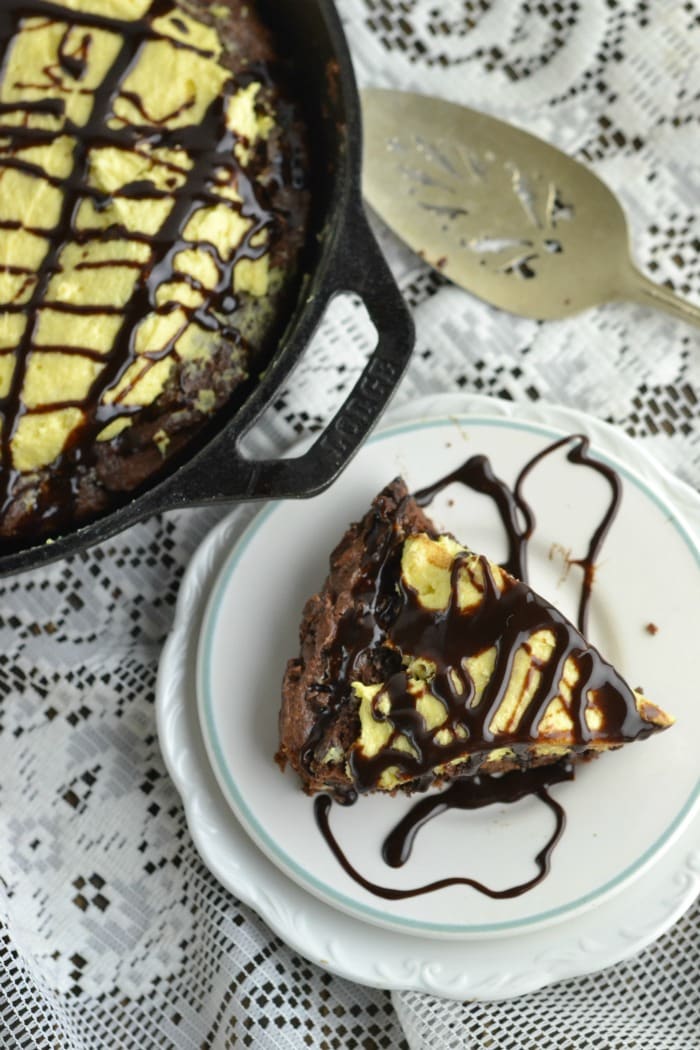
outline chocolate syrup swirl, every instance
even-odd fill
[[[230,74],[220,93],[197,123],[182,123],[187,110],[155,120],[140,96],[123,88],[148,42],[163,39],[174,48],[210,58],[210,53],[183,38],[160,34],[155,20],[167,15],[177,29],[179,6],[172,0],[153,0],[143,18],[125,20],[61,6],[44,0],[4,0],[0,6],[0,51],[5,66],[15,39],[30,17],[65,27],[56,62],[45,66],[40,76],[59,97],[0,104],[0,137],[4,140],[0,168],[13,168],[61,189],[62,199],[58,220],[50,229],[8,220],[0,225],[6,231],[22,229],[48,239],[49,247],[37,271],[25,271],[34,284],[27,301],[2,305],[4,313],[20,313],[28,319],[23,334],[12,351],[16,361],[9,388],[0,401],[0,518],[11,503],[23,480],[13,465],[12,440],[24,415],[77,407],[83,415],[63,453],[75,464],[90,462],[98,433],[112,420],[139,412],[139,406],[126,404],[133,383],[107,404],[105,394],[118,385],[137,357],[146,371],[170,353],[177,360],[176,342],[186,325],[179,326],[165,346],[136,354],[136,335],[139,323],[148,315],[168,315],[177,309],[217,341],[244,342],[229,317],[237,305],[232,279],[234,267],[243,258],[255,260],[268,251],[269,235],[277,223],[277,214],[265,204],[265,194],[234,151],[241,138],[226,125],[228,100],[252,78],[250,69]],[[126,259],[83,263],[84,269],[126,265],[141,271],[125,306],[79,305],[49,299],[50,281],[61,269],[61,254],[69,244],[82,245],[92,240],[137,242],[149,250],[145,264]],[[61,398],[29,408],[23,401],[23,385],[34,349],[76,356],[104,364],[84,399]],[[89,178],[92,152],[105,147],[148,157],[172,170],[171,190],[158,189],[150,179],[138,179],[109,194],[92,185]],[[68,333],[72,317],[118,316],[121,321],[106,353],[72,343],[37,346],[37,333],[43,309],[64,313]],[[107,228],[78,226],[77,217],[82,203],[91,200],[98,211],[108,208],[118,198],[141,201],[169,199],[173,207],[155,234],[134,231],[115,219]],[[221,257],[213,245],[194,244],[184,233],[190,219],[199,208],[224,203],[250,222],[248,228],[230,257]],[[66,135],[73,142],[72,169],[67,178],[56,178],[21,155],[29,147],[43,147]],[[93,89],[82,87],[97,31],[107,31],[120,39],[118,50],[100,84]],[[210,253],[219,275],[213,287],[205,287],[187,273],[179,272],[175,259],[180,251],[193,247]],[[170,281],[186,282],[200,293],[200,304],[192,307],[172,301],[158,303],[155,292]],[[63,94],[91,95],[91,109],[84,124],[69,118]],[[139,123],[128,123],[119,118],[114,105],[127,100],[139,115]],[[189,163],[180,167],[172,157],[158,157],[157,149],[182,150]],[[58,130],[36,125],[37,115],[59,121]],[[234,186],[239,203],[223,192]],[[22,275],[21,266],[5,270]],[[177,116],[181,126],[167,126]],[[42,84],[23,86],[40,90]]]
[[[620,478],[614,470],[600,460],[589,455],[589,440],[583,435],[571,435],[554,442],[530,459],[520,471],[512,489],[495,475],[488,458],[483,455],[474,455],[454,471],[413,495],[420,507],[427,506],[437,494],[455,482],[491,498],[497,509],[507,538],[509,551],[502,567],[513,576],[523,581],[528,580],[527,549],[536,525],[535,515],[523,495],[524,482],[536,466],[559,449],[572,445],[567,454],[568,462],[590,468],[604,478],[610,488],[610,499],[599,524],[593,532],[585,555],[578,559],[569,559],[569,564],[581,567],[584,573],[577,618],[578,629],[585,635],[595,567],[602,545],[619,508],[622,492]]]
[[[621,482],[611,467],[588,455],[588,440],[580,434],[555,441],[529,460],[521,470],[512,489],[496,476],[486,456],[476,456],[414,497],[419,506],[428,505],[439,492],[456,482],[492,498],[508,539],[507,576],[497,581],[486,558],[459,554],[452,564],[450,597],[445,610],[428,610],[402,578],[400,562],[404,539],[381,522],[379,509],[366,535],[363,565],[352,596],[351,611],[339,622],[335,661],[330,674],[338,698],[349,694],[351,682],[361,678],[371,651],[382,647],[433,663],[436,672],[426,687],[444,708],[445,718],[436,729],[428,729],[409,686],[408,673],[401,664],[385,676],[381,692],[391,700],[388,717],[375,707],[376,719],[389,718],[392,728],[387,745],[370,757],[356,747],[348,758],[358,792],[371,791],[389,768],[414,787],[430,786],[435,768],[462,759],[467,748],[473,757],[463,761],[464,774],[440,794],[419,800],[385,840],[382,856],[395,868],[406,862],[418,828],[449,808],[471,809],[497,802],[511,802],[532,792],[554,811],[555,830],[537,859],[538,875],[521,885],[497,892],[467,877],[448,878],[405,892],[371,884],[347,861],[329,826],[330,797],[317,798],[314,812],[324,838],[346,871],[370,892],[391,899],[432,891],[459,881],[491,896],[514,896],[535,886],[547,875],[551,853],[563,830],[566,816],[546,787],[574,776],[569,761],[529,769],[529,747],[542,736],[541,719],[558,692],[567,661],[574,662],[578,677],[570,687],[569,708],[574,728],[570,752],[586,752],[597,737],[621,741],[646,736],[651,730],[638,717],[634,693],[612,667],[586,641],[582,633],[593,583],[595,562],[621,501]],[[527,578],[527,547],[535,527],[535,515],[523,496],[523,483],[538,462],[569,444],[568,461],[602,474],[611,489],[611,498],[583,557],[573,562],[583,569],[578,629],[521,581]],[[525,706],[520,704],[517,725],[493,730],[494,717],[503,703],[518,650],[527,652],[539,677]],[[496,777],[476,775],[483,757],[493,749],[507,748],[523,770]],[[493,671],[479,699],[464,659],[495,649]],[[458,580],[465,571],[481,594],[481,603],[464,614],[458,603]],[[529,642],[537,630],[548,630],[554,645],[546,660],[537,660]],[[599,697],[600,723],[593,729],[585,716],[590,694]],[[310,741],[306,756],[311,757],[314,743]]]
[[[336,859],[351,878],[374,895],[391,900],[400,900],[439,890],[454,885],[466,885],[493,899],[513,898],[528,891],[541,882],[549,872],[552,853],[565,828],[565,813],[563,807],[549,795],[547,788],[553,784],[573,778],[573,767],[567,764],[531,770],[528,774],[510,772],[500,777],[477,777],[455,781],[439,795],[426,797],[418,801],[386,838],[382,848],[383,859],[391,867],[398,868],[408,860],[417,831],[431,819],[450,809],[471,810],[498,803],[513,803],[530,794],[536,794],[554,814],[555,826],[548,840],[535,857],[536,875],[521,883],[501,889],[495,889],[469,876],[447,876],[416,887],[402,889],[378,884],[366,878],[352,864],[340,846],[330,826],[331,798],[323,793],[314,800],[314,811],[317,824]]]

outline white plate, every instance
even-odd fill
[[[264,853],[303,888],[361,920],[416,935],[466,938],[508,935],[572,918],[626,887],[659,859],[683,828],[700,799],[696,742],[700,737],[700,712],[688,659],[695,649],[700,590],[698,547],[662,488],[628,469],[628,454],[595,440],[591,450],[614,467],[623,480],[623,499],[596,568],[589,636],[623,672],[678,718],[675,729],[579,768],[575,782],[557,785],[550,793],[566,807],[567,823],[547,878],[527,894],[497,900],[463,884],[394,901],[377,896],[347,875],[331,852],[316,826],[313,805],[290,770],[284,777],[274,763],[281,682],[287,658],[298,652],[297,629],[304,601],[325,579],[329,554],[350,521],[361,516],[378,490],[400,471],[414,490],[452,471],[473,453],[487,453],[497,474],[512,484],[525,462],[563,435],[582,429],[578,417],[563,430],[531,421],[480,414],[401,423],[383,430],[367,444],[331,489],[312,500],[269,504],[253,521],[231,550],[214,585],[201,632],[197,688],[201,726],[210,762],[221,788],[241,823]],[[536,872],[534,858],[553,830],[553,815],[537,797],[471,812],[450,811],[421,830],[409,862],[396,872],[380,858],[383,838],[413,804],[413,799],[369,796],[350,807],[333,806],[330,824],[353,867],[374,883],[402,889],[425,885],[449,875],[469,876],[499,890],[527,881]],[[582,556],[609,500],[609,487],[597,472],[569,463],[563,450],[534,468],[524,490],[538,523],[530,548],[530,583],[575,618],[582,579],[561,552]],[[503,533],[489,500],[461,488],[449,488],[429,510],[438,521],[474,548],[499,561],[505,554]],[[652,621],[658,629],[654,635],[645,628]]]
[[[458,941],[405,935],[358,921],[318,900],[289,879],[258,850],[237,820],[214,779],[201,736],[195,705],[196,652],[204,609],[216,576],[253,512],[243,506],[211,532],[193,558],[180,591],[175,624],[162,654],[157,691],[158,730],[165,761],[185,804],[189,827],[205,863],[227,888],[259,913],[276,933],[307,958],[347,978],[375,986],[430,992],[453,998],[500,999],[532,991],[554,981],[596,971],[637,952],[660,935],[693,903],[700,889],[700,818],[694,814],[655,864],[646,868],[624,894],[613,896],[572,920],[508,937]],[[685,519],[696,531],[700,525],[700,501],[695,493],[666,474],[617,432],[597,422],[560,409],[518,406],[518,416],[536,423],[546,420],[566,431],[587,432],[598,448],[606,448],[622,456],[674,506],[683,508]],[[507,419],[515,408],[503,402],[443,395],[412,407],[415,414],[487,413]]]

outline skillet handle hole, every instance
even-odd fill
[[[305,438],[323,431],[348,396],[377,345],[378,333],[361,298],[355,293],[339,292],[328,303],[315,333],[283,385],[255,423],[240,439],[238,445],[241,455],[253,460],[274,457],[294,458],[302,453]]]

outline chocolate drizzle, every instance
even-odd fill
[[[330,687],[338,699],[350,694],[352,681],[362,680],[363,668],[381,663],[399,665],[383,676],[382,693],[390,697],[392,732],[388,745],[369,758],[358,748],[349,756],[354,782],[360,791],[373,789],[387,769],[398,768],[402,780],[416,781],[469,752],[479,765],[484,754],[494,748],[509,748],[527,764],[530,745],[539,737],[542,716],[559,691],[567,659],[574,662],[579,678],[571,686],[570,710],[573,721],[573,749],[584,751],[598,737],[621,741],[650,731],[637,717],[634,695],[629,686],[556,608],[511,574],[496,582],[487,560],[464,552],[455,558],[451,571],[451,594],[445,610],[427,609],[401,576],[400,560],[403,544],[377,515],[375,526],[367,529],[363,563],[347,611],[338,624],[329,671]],[[575,442],[569,457],[573,463],[603,471],[615,489],[615,500],[597,529],[585,560],[584,589],[590,594],[593,561],[619,502],[619,483],[608,467],[586,455],[587,439],[577,436],[550,445],[523,467],[512,493],[494,474],[486,457],[476,457],[415,497],[417,503],[426,505],[441,489],[456,481],[491,496],[497,506],[511,545],[507,567],[525,574],[527,544],[535,525],[534,515],[522,496],[522,482],[534,465],[567,442]],[[429,683],[429,692],[445,709],[445,718],[438,729],[448,729],[453,739],[440,744],[419,713],[400,654],[432,663],[436,670]],[[492,730],[493,720],[502,703],[511,678],[515,656],[521,648],[528,654],[540,676],[526,705],[520,709],[517,726]],[[496,660],[485,689],[477,703],[466,661],[494,648]],[[481,603],[463,613],[458,603],[458,584],[464,573],[481,593]],[[552,654],[541,663],[532,652],[530,640],[538,630],[548,630],[553,638]],[[591,692],[602,699],[599,729],[589,727],[584,712]],[[410,742],[410,751],[395,746],[400,737]],[[523,515],[525,527],[518,525],[518,513]]]
[[[340,846],[330,826],[331,798],[323,793],[314,800],[314,813],[318,827],[334,855],[349,876],[374,895],[391,900],[400,900],[439,890],[454,885],[469,886],[481,893],[495,899],[513,898],[526,892],[541,882],[549,872],[552,853],[565,828],[565,813],[563,807],[549,795],[547,788],[553,784],[573,778],[573,768],[567,764],[533,770],[526,774],[510,772],[502,777],[479,777],[454,781],[443,793],[419,800],[387,836],[382,847],[382,855],[387,865],[397,869],[408,860],[417,831],[429,821],[449,809],[471,810],[498,803],[514,803],[529,794],[536,794],[555,815],[555,827],[546,843],[534,858],[537,872],[533,877],[519,884],[497,890],[469,876],[447,876],[416,887],[402,889],[380,885],[369,880],[354,867]]]
[[[567,661],[575,665],[577,675],[567,703],[574,726],[566,754],[587,753],[598,737],[614,743],[647,736],[653,728],[639,718],[633,690],[583,637],[596,560],[621,500],[621,481],[610,467],[588,455],[588,440],[579,434],[551,443],[524,465],[512,489],[496,476],[486,456],[474,456],[444,478],[414,495],[415,503],[425,507],[441,491],[456,482],[492,498],[508,539],[507,575],[497,580],[487,560],[464,552],[453,559],[449,600],[445,609],[427,609],[401,575],[400,561],[404,540],[382,520],[381,501],[365,520],[364,556],[346,612],[338,624],[328,682],[336,700],[327,707],[327,721],[368,667],[384,666],[381,695],[390,699],[389,709],[373,706],[374,719],[391,723],[388,743],[371,756],[354,746],[348,755],[352,781],[360,793],[374,789],[389,769],[413,789],[430,786],[437,770],[454,761],[462,762],[457,778],[440,794],[419,800],[390,834],[382,847],[386,863],[396,867],[406,862],[416,830],[448,808],[470,809],[534,794],[553,810],[556,829],[537,858],[538,874],[525,884],[496,891],[468,877],[450,877],[405,892],[372,884],[353,868],[329,828],[330,796],[322,795],[315,802],[316,821],[327,843],[348,874],[373,893],[393,900],[463,882],[490,896],[514,896],[532,888],[547,875],[551,853],[563,830],[565,817],[561,806],[548,794],[547,787],[574,776],[568,759],[533,768],[530,747],[542,739],[541,718],[559,692]],[[520,580],[527,578],[527,547],[535,527],[535,515],[523,496],[523,483],[534,467],[546,457],[569,444],[568,461],[603,475],[612,496],[585,554],[574,562],[583,569],[578,629]],[[503,703],[518,650],[528,653],[536,679],[528,678],[531,695],[518,705],[517,723],[494,728],[494,717]],[[430,729],[420,712],[400,654],[430,662],[436,670],[425,686],[445,710],[445,719]],[[477,775],[482,763],[492,749],[507,749],[521,769],[495,777]],[[494,649],[494,668],[479,699],[467,665],[468,658]],[[481,602],[464,613],[458,603],[458,585],[464,573],[481,593]],[[553,640],[552,652],[541,661],[532,650],[531,638],[539,630],[548,630]],[[322,717],[308,741],[304,759],[309,769],[326,728]],[[590,697],[595,696],[599,721],[593,727],[585,716]]]
[[[536,523],[534,513],[522,494],[524,482],[537,465],[558,450],[571,445],[566,457],[571,463],[589,468],[604,478],[610,489],[610,501],[598,525],[592,534],[586,554],[580,559],[571,559],[569,563],[583,568],[583,581],[577,619],[579,630],[585,635],[596,561],[607,533],[618,511],[622,492],[620,478],[614,470],[602,461],[588,454],[589,440],[583,435],[571,435],[554,442],[530,459],[520,471],[512,489],[495,475],[487,456],[474,455],[454,471],[415,494],[414,498],[420,507],[428,505],[438,493],[455,482],[491,498],[497,509],[508,541],[509,553],[502,566],[511,575],[523,581],[528,580],[527,551]]]
[[[280,225],[280,214],[266,202],[267,192],[235,152],[236,144],[249,145],[226,125],[228,100],[251,79],[251,66],[232,72],[200,121],[185,123],[187,105],[159,120],[152,117],[143,98],[123,87],[147,43],[163,39],[176,49],[211,58],[211,54],[182,37],[164,36],[154,22],[167,14],[176,30],[187,29],[174,0],[153,0],[142,19],[121,20],[40,0],[4,0],[0,8],[0,46],[5,62],[18,32],[31,16],[65,27],[56,62],[40,72],[59,97],[0,104],[0,134],[4,141],[0,168],[15,169],[62,190],[59,220],[49,229],[10,220],[0,224],[7,231],[22,229],[48,239],[50,245],[37,271],[10,266],[4,272],[27,275],[31,292],[27,301],[5,304],[1,311],[26,316],[28,322],[17,345],[0,353],[14,353],[15,364],[9,388],[0,400],[1,425],[0,519],[23,485],[22,475],[13,465],[13,438],[24,415],[76,408],[82,413],[82,423],[73,431],[59,463],[53,469],[52,493],[55,497],[62,465],[71,460],[58,502],[71,503],[71,471],[93,462],[96,437],[111,420],[136,414],[141,406],[127,403],[133,384],[125,386],[109,403],[105,396],[117,386],[137,359],[136,338],[139,322],[149,315],[166,315],[182,310],[186,319],[164,346],[137,353],[143,365],[134,383],[167,355],[178,361],[175,343],[191,321],[216,342],[243,347],[245,342],[230,316],[239,304],[233,290],[233,269],[241,259],[258,260],[269,248],[270,240]],[[148,260],[140,264],[132,259],[84,262],[83,270],[123,265],[141,270],[125,306],[77,305],[49,298],[50,282],[61,269],[61,254],[68,245],[83,245],[94,239],[104,242],[130,241],[145,246]],[[190,274],[178,271],[177,253],[194,246],[184,231],[198,208],[224,203],[250,222],[231,257],[222,257],[212,244],[195,243],[198,251],[207,251],[216,265],[217,281],[206,288]],[[81,357],[103,365],[84,399],[61,398],[30,407],[21,398],[29,361],[35,349]],[[137,179],[108,194],[89,182],[93,151],[106,147],[154,158],[161,170],[170,169],[169,189],[158,188],[149,178]],[[64,313],[69,332],[71,317],[115,316],[121,320],[106,353],[67,342],[57,345],[37,345],[37,333],[43,310]],[[133,230],[116,220],[106,227],[77,226],[79,207],[90,199],[98,212],[109,208],[116,198],[141,201],[170,199],[173,207],[154,234]],[[55,177],[21,155],[29,147],[49,146],[58,138],[67,136],[73,143],[72,169],[67,178]],[[96,31],[107,31],[120,39],[118,50],[100,84],[93,90],[83,86]],[[170,281],[186,282],[200,294],[199,306],[157,300],[156,292]],[[63,97],[67,93],[92,95],[91,110],[84,124],[69,119]],[[131,103],[142,123],[127,123],[114,112],[117,101]],[[59,128],[50,130],[31,121],[38,116],[59,121]],[[182,151],[188,162],[181,166],[173,155],[163,155],[161,150]],[[271,170],[270,189],[283,172]],[[229,190],[234,189],[240,201],[232,200]],[[181,126],[167,126],[176,116]],[[47,506],[38,515],[53,513]]]
[[[439,730],[447,728],[453,737],[451,743],[439,743],[418,711],[405,669],[388,677],[381,690],[391,698],[392,735],[386,748],[369,758],[358,748],[349,757],[354,781],[360,790],[371,790],[389,768],[399,768],[402,778],[417,780],[465,754],[465,741],[477,761],[492,748],[509,748],[527,764],[529,747],[540,735],[540,722],[551,701],[557,696],[567,660],[575,661],[579,678],[571,687],[570,709],[573,719],[573,749],[584,751],[598,735],[610,739],[629,739],[635,735],[636,709],[633,692],[560,613],[523,584],[510,578],[502,592],[495,582],[486,559],[479,559],[483,575],[474,577],[483,586],[482,603],[465,617],[457,602],[458,581],[462,571],[475,572],[464,557],[456,557],[452,571],[451,598],[445,611],[425,610],[413,592],[400,583],[403,596],[400,612],[387,633],[388,641],[400,651],[435,664],[436,672],[430,683],[430,694],[444,706],[446,717]],[[494,731],[491,726],[504,699],[511,678],[516,653],[521,649],[527,652],[541,677],[515,727]],[[464,662],[494,647],[496,651],[495,664],[482,696],[475,702],[475,686]],[[599,729],[591,730],[584,716],[589,693],[605,694],[604,719]],[[554,638],[553,650],[545,662],[538,661],[529,644],[533,634],[546,628]],[[407,753],[396,746],[401,736],[409,741],[412,751]]]

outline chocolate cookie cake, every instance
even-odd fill
[[[76,524],[114,506],[163,469],[225,405],[232,408],[265,367],[289,311],[308,215],[308,155],[301,114],[285,83],[274,40],[247,0],[4,0],[0,7],[0,376],[0,540],[7,544]]]
[[[292,765],[308,793],[329,792],[342,800],[359,792],[415,790],[459,778],[501,773],[592,756],[668,727],[673,719],[631,687],[562,614],[527,585],[436,528],[399,477],[379,494],[365,516],[350,527],[330,557],[330,572],[321,591],[308,600],[300,628],[301,655],[289,661],[283,683],[278,763]]]

